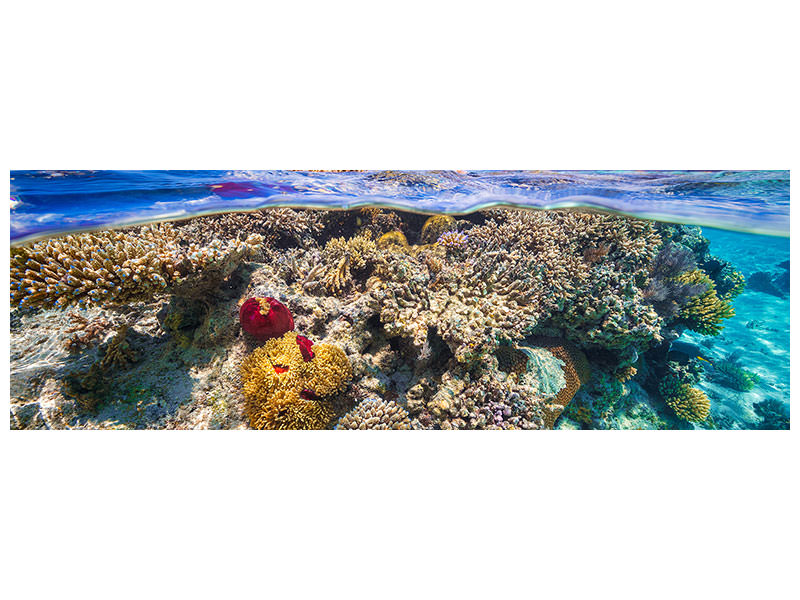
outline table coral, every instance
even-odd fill
[[[381,399],[367,399],[357,404],[355,408],[341,418],[336,425],[336,429],[351,430],[366,430],[370,429],[377,430],[404,430],[411,429],[411,422],[407,412],[398,402]]]
[[[352,370],[348,359],[340,348],[327,344],[313,344],[313,359],[303,352],[311,347],[306,338],[290,331],[279,338],[271,338],[261,347],[252,352],[243,362],[240,368],[246,402],[246,412],[252,427],[259,429],[321,429],[327,427],[333,417],[334,412],[328,396],[342,390],[352,378]]]

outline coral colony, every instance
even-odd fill
[[[708,337],[719,335],[734,312],[730,301],[746,287],[745,277],[730,263],[711,255],[699,228],[661,224],[619,216],[571,211],[489,210],[462,218],[443,215],[429,217],[372,208],[352,211],[270,210],[198,218],[178,223],[72,235],[11,250],[12,333],[24,347],[23,332],[51,339],[55,354],[81,367],[53,367],[45,376],[20,380],[25,391],[46,384],[49,405],[33,398],[11,402],[13,427],[250,427],[260,429],[550,429],[561,426],[593,428],[713,428],[713,401],[697,385],[706,379],[748,394],[761,380],[733,358],[715,365],[694,350],[680,353],[673,343],[686,329]],[[761,404],[753,417],[770,426],[788,424],[788,418],[771,404]],[[82,317],[50,318],[73,308],[85,309]]]

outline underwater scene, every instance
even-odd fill
[[[10,427],[14,429],[541,429],[545,430],[788,429],[790,392],[789,171],[383,171],[12,171],[10,221]]]

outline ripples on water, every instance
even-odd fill
[[[585,207],[618,212],[634,216],[772,235],[789,236],[789,171],[343,171],[325,172],[303,171],[11,171],[11,244],[79,231],[182,218],[215,213],[283,206],[336,209],[376,206],[430,213],[464,213],[499,205],[534,208]]]

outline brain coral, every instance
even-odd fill
[[[405,235],[401,231],[395,230],[381,235],[378,239],[376,243],[378,249],[384,249],[407,250],[409,245]]]
[[[662,379],[659,385],[659,391],[666,402],[681,419],[691,422],[703,422],[708,418],[710,407],[709,400],[704,392],[680,381],[680,379],[672,375],[668,375]]]
[[[257,349],[244,360],[241,366],[241,373],[246,404],[246,412],[252,427],[259,429],[322,429],[328,425],[334,414],[331,404],[325,397],[343,388],[352,378],[352,371],[349,361],[343,351],[337,347],[326,344],[313,344],[313,358],[306,359],[310,345],[304,338],[291,331],[278,338],[269,339],[263,347]]]
[[[692,330],[705,335],[718,335],[722,330],[722,320],[734,316],[734,310],[728,299],[720,298],[717,294],[714,283],[701,269],[693,269],[682,274],[677,278],[681,283],[698,284],[704,284],[708,286],[706,291],[691,298],[680,312],[680,316],[684,323]]]
[[[404,408],[396,402],[382,399],[368,399],[361,402],[337,422],[336,429],[363,430],[372,429],[379,430],[398,429],[411,429],[411,422],[408,414]]]
[[[539,336],[532,340],[532,344],[546,349],[564,363],[563,372],[567,383],[549,403],[545,405],[544,417],[546,428],[552,429],[557,419],[582,385],[588,382],[591,377],[591,368],[583,352],[574,345],[566,340]]]

